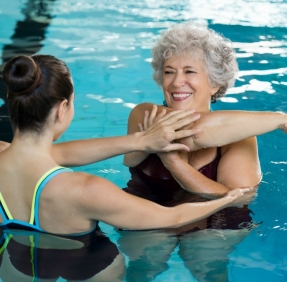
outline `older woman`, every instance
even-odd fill
[[[166,188],[157,184],[154,190],[150,185],[155,180],[173,186],[172,191],[182,192],[182,188],[189,192],[206,197],[218,197],[237,187],[254,187],[259,184],[261,177],[260,165],[258,160],[256,140],[255,136],[280,128],[286,131],[287,115],[282,113],[270,112],[222,111],[211,112],[211,104],[224,95],[229,87],[233,85],[238,70],[235,53],[230,41],[204,25],[193,22],[187,22],[173,26],[170,30],[164,31],[152,49],[153,58],[152,63],[156,83],[162,88],[164,96],[164,106],[158,106],[168,112],[175,110],[194,110],[199,118],[185,128],[193,128],[195,134],[190,137],[184,138],[177,141],[189,146],[190,152],[177,152],[150,154],[146,152],[134,152],[126,154],[124,158],[124,164],[130,167],[132,178],[128,185],[127,191],[135,191],[139,188],[147,198],[149,193],[157,193],[160,189],[167,198]],[[153,112],[149,117],[153,105],[149,103],[144,103],[135,107],[131,112],[128,123],[128,134],[134,133],[147,128],[161,116]],[[143,124],[139,128],[139,123]]]
[[[173,206],[180,203],[206,201],[206,199],[221,197],[230,191],[239,187],[257,187],[261,179],[261,172],[257,149],[256,135],[281,127],[285,127],[287,116],[279,113],[219,112],[211,112],[211,103],[224,96],[228,88],[233,85],[238,69],[234,50],[230,41],[204,25],[193,22],[189,22],[176,25],[170,29],[163,32],[152,49],[152,66],[154,70],[154,80],[163,89],[165,111],[194,109],[201,117],[190,126],[202,129],[194,136],[179,141],[188,145],[192,151],[149,154],[145,152],[135,152],[124,155],[124,164],[130,167],[131,178],[125,191],[165,206]],[[139,234],[142,251],[140,256],[133,251],[134,247],[131,243],[129,234],[122,234],[120,241],[120,247],[130,258],[130,270],[128,275],[131,281],[137,281],[141,274],[137,275],[139,256],[142,264],[144,256],[149,263],[156,264],[158,271],[153,272],[154,276],[162,271],[169,255],[180,241],[179,253],[188,267],[199,281],[226,281],[226,274],[227,254],[231,251],[230,247],[239,242],[254,224],[250,215],[251,211],[246,206],[242,208],[227,208],[203,220],[169,231],[180,235],[176,240],[172,237],[161,234],[157,238],[163,238],[157,242],[150,240],[142,240],[143,235]],[[142,122],[145,112],[151,110],[151,104],[145,103],[134,108],[129,117],[128,128],[129,134],[148,128],[158,118],[154,115]],[[210,236],[209,229],[231,230],[228,235],[212,233],[211,241],[215,242],[211,249],[215,253],[201,252],[197,245],[196,239],[204,241],[204,235]],[[191,231],[201,230],[199,236],[193,235],[184,235]],[[163,250],[156,253],[157,261],[153,259],[152,249]],[[215,271],[219,271],[220,279],[209,276]],[[143,123],[142,127],[137,126],[139,122]],[[197,254],[201,264],[196,260]],[[229,239],[223,240],[224,236]]]

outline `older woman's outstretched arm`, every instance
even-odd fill
[[[194,121],[184,128],[188,129],[193,128],[196,133],[189,137],[177,140],[186,145],[193,151],[206,147],[217,147],[236,142],[246,138],[263,134],[280,128],[287,132],[287,115],[279,112],[263,112],[235,111],[219,111],[199,113],[193,113]],[[152,111],[153,104],[149,103],[144,103],[135,107],[130,114],[128,125],[128,134],[141,130],[138,125],[140,122],[145,128],[151,125],[158,118],[154,116],[148,116],[144,113]],[[132,167],[137,165],[145,159],[148,155],[148,153],[142,152],[133,152],[125,155],[124,162],[126,166]],[[163,109],[169,112],[174,110],[161,106],[159,106],[159,114]]]

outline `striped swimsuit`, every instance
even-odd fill
[[[42,176],[37,183],[35,187],[33,196],[32,203],[30,218],[29,222],[25,222],[20,220],[14,219],[10,212],[8,207],[5,202],[2,194],[0,191],[0,213],[2,217],[3,221],[0,225],[0,227],[20,226],[26,228],[40,231],[45,232],[40,226],[39,217],[39,207],[40,197],[41,193],[45,186],[52,178],[60,173],[69,171],[70,172],[73,170],[59,166],[51,169]]]
[[[0,273],[6,271],[5,266],[2,262],[8,258],[9,264],[16,270],[15,277],[9,277],[11,281],[19,281],[18,275],[24,275],[30,278],[30,281],[37,281],[40,279],[50,279],[55,281],[59,278],[71,281],[85,281],[92,278],[112,264],[114,260],[119,254],[117,246],[110,241],[101,231],[96,220],[94,227],[88,232],[73,234],[50,234],[46,232],[40,227],[39,216],[39,205],[41,192],[45,186],[53,177],[62,172],[71,171],[71,169],[60,167],[55,167],[43,175],[35,186],[32,203],[31,213],[29,222],[26,222],[14,219],[9,210],[1,193],[0,194],[0,213],[3,219],[3,223],[0,223]],[[60,239],[63,240],[63,246],[58,243]]]

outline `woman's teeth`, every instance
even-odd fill
[[[171,95],[175,98],[185,98],[190,96],[192,94],[188,94],[184,93],[186,94],[181,93],[179,94],[173,94]]]

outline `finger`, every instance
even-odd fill
[[[177,116],[179,114],[183,114],[184,117],[186,112],[188,116],[188,112],[190,114],[194,112],[194,110],[184,111],[186,110],[174,110],[170,111],[160,119],[163,121],[170,119],[173,116]],[[164,110],[166,110],[165,108]]]
[[[141,132],[144,131],[143,125],[144,124],[140,123],[138,125]]]
[[[246,193],[253,191],[253,188],[240,188],[240,191],[245,194]]]
[[[183,130],[177,131],[171,134],[169,141],[171,141],[181,139],[183,138],[192,136],[198,134],[201,130],[200,128],[196,128],[196,129]]]
[[[144,129],[145,131],[148,127],[149,112],[150,111],[145,111],[144,122]]]
[[[180,120],[185,118],[190,115],[191,116],[194,112],[193,110],[189,111],[184,111],[178,110],[180,111],[175,111],[167,113],[167,114],[160,119],[160,121],[165,123],[166,124],[173,124],[179,121]],[[197,113],[196,115],[198,115]]]
[[[151,126],[154,122],[154,120],[156,116],[158,108],[156,105],[153,105],[153,107],[150,115],[148,121],[148,125]]]
[[[164,148],[164,152],[179,151],[190,151],[190,148],[187,146],[183,144],[177,143],[173,143],[169,145]]]
[[[164,109],[156,116],[155,120],[158,120],[162,118],[166,113],[166,109]]]

